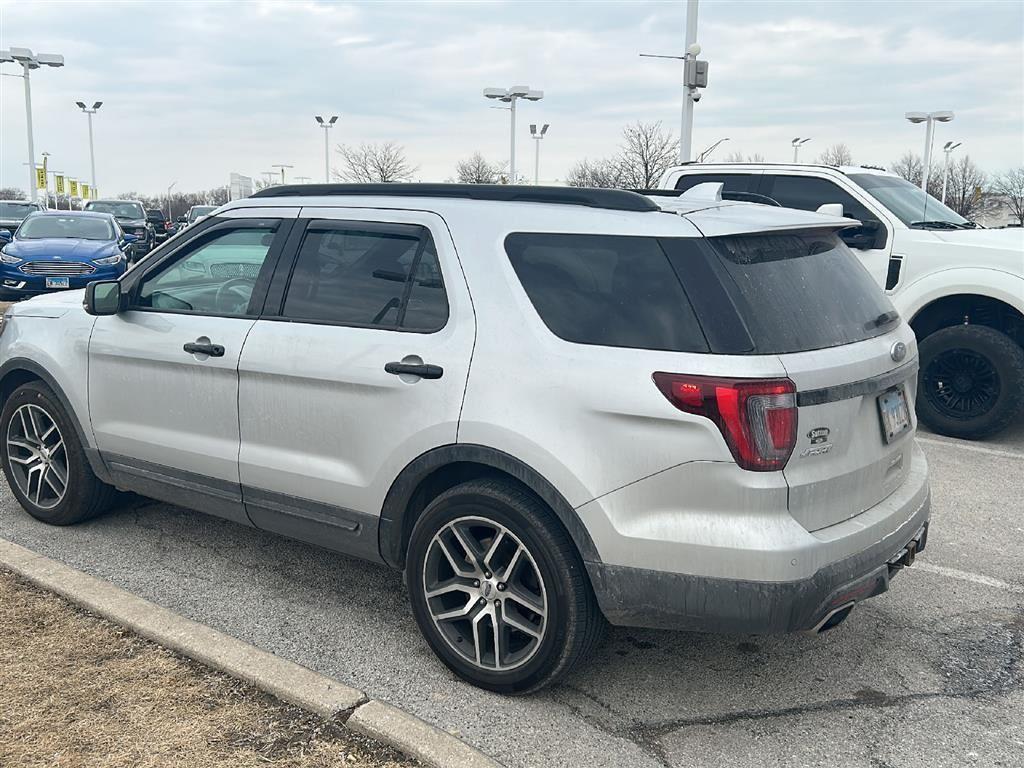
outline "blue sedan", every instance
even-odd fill
[[[113,216],[103,213],[53,211],[32,214],[25,218],[13,236],[8,230],[0,230],[0,298],[8,300],[57,290],[81,288],[91,281],[117,279],[127,270],[126,249],[137,238],[133,235],[124,234]]]

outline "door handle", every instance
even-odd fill
[[[193,342],[183,344],[183,351],[193,354],[205,354],[211,357],[222,357],[225,353],[225,348],[221,345],[209,343]]]
[[[385,365],[385,371],[390,374],[397,375],[403,374],[417,376],[424,379],[438,379],[442,377],[444,369],[440,366],[429,364],[410,364],[399,362],[390,362]]]

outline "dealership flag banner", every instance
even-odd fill
[[[77,198],[79,195],[78,185],[78,181],[74,179],[70,179],[69,182],[70,196]]]
[[[36,169],[37,189],[47,189],[47,184],[46,171],[44,167],[37,167]]]
[[[81,184],[82,194],[82,199],[89,199],[90,195],[90,189],[88,184]]]
[[[59,174],[55,174],[54,178],[55,182],[55,191],[57,195],[65,195],[65,177]]]

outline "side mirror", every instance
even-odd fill
[[[877,221],[865,221],[858,227],[854,227],[840,231],[839,236],[848,247],[859,250],[867,250],[885,247],[887,238],[886,229]]]
[[[183,215],[184,216],[179,216],[176,220],[176,222],[180,224],[183,223],[187,223],[187,217]]]
[[[83,306],[88,314],[96,316],[117,314],[121,307],[121,287],[119,281],[98,281],[87,284]]]
[[[820,206],[815,211],[820,214],[842,217],[844,216],[844,208],[842,204],[838,203],[827,203]]]
[[[127,244],[131,244],[138,241],[140,239],[136,234],[125,233],[123,236],[123,241]]]
[[[0,229],[0,242],[8,243],[12,241],[13,236],[10,230],[4,229]]]

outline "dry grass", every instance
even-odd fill
[[[7,768],[142,768],[167,765],[177,768],[242,767],[317,768],[336,765],[358,768],[404,768],[415,765],[382,746],[281,702],[233,679],[178,656],[115,625],[82,612],[59,597],[37,589],[6,571],[0,571],[0,766]]]

